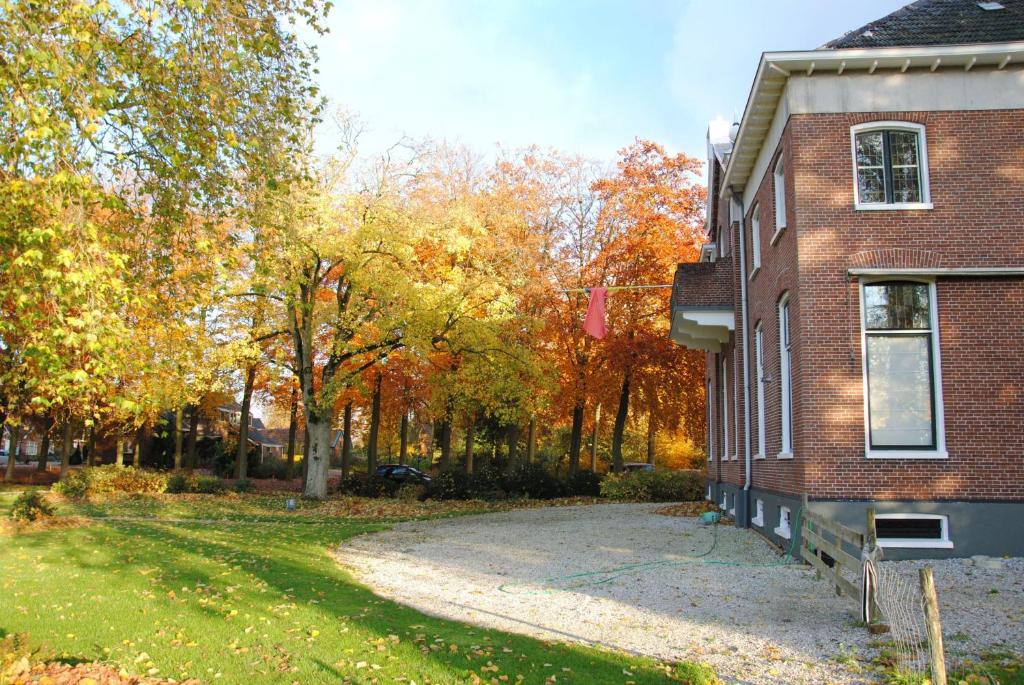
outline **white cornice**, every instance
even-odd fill
[[[1024,64],[1024,42],[966,45],[798,51],[763,53],[747,101],[734,147],[720,186],[720,194],[724,197],[732,190],[741,190],[747,183],[789,78],[793,74],[810,74],[832,73],[836,75],[853,72],[874,73],[879,70],[896,70],[901,73],[919,69],[960,69],[966,71],[986,66],[1000,71],[1010,65]]]

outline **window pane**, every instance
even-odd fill
[[[863,169],[858,169],[859,202],[868,204],[871,203],[884,203],[886,199],[885,195],[884,178],[884,170],[881,168],[875,168]]]
[[[930,335],[890,336],[872,335],[867,338],[870,438],[871,447],[898,447],[925,448],[933,446],[933,425],[931,387]]]
[[[870,330],[923,330],[930,329],[929,299],[929,288],[928,284],[910,283],[879,283],[864,285],[865,317],[866,328]]]
[[[881,167],[883,164],[883,145],[882,141],[883,133],[880,131],[864,133],[856,135],[856,154],[858,167],[871,166]]]
[[[908,167],[895,167],[892,169],[893,187],[893,203],[921,202],[921,197],[918,175],[918,169],[915,165]]]
[[[890,155],[891,162],[893,166],[917,166],[917,146],[918,136],[916,132],[896,131],[889,131]]]
[[[943,540],[942,519],[930,518],[876,518],[876,533],[878,538],[899,539],[922,539]]]

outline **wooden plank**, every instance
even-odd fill
[[[805,536],[818,548],[825,552],[831,557],[843,566],[847,568],[858,568],[861,564],[861,560],[840,547],[836,544],[827,540],[814,531],[808,530]]]
[[[944,652],[942,631],[937,596],[935,589],[932,568],[927,566],[919,570],[921,588],[923,597],[930,656],[930,666],[932,681],[935,685],[946,685],[947,677],[944,660]]]
[[[838,574],[821,559],[808,551],[804,552],[802,551],[801,555],[818,573],[828,579],[829,582],[847,595],[859,603],[860,599],[860,588],[840,574]]]
[[[801,515],[806,519],[815,524],[834,533],[838,537],[860,548],[864,546],[864,534],[854,530],[844,525],[826,518],[818,514],[811,512],[805,512]]]

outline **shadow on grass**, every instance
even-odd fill
[[[540,682],[557,673],[558,682],[597,683],[660,683],[670,679],[655,663],[573,645],[553,644],[434,618],[377,597],[356,583],[330,557],[327,549],[348,537],[384,526],[333,522],[303,525],[270,523],[260,526],[234,524],[107,522],[59,538],[47,533],[20,539],[21,547],[36,554],[52,553],[57,545],[65,571],[101,573],[101,584],[114,596],[96,605],[95,621],[111,610],[136,613],[138,621],[154,622],[154,616],[168,615],[172,621],[198,621],[206,659],[231,659],[240,647],[216,645],[227,637],[223,621],[231,621],[230,606],[255,625],[284,623],[282,613],[298,626],[262,641],[254,634],[253,652],[281,681],[340,678],[383,662],[381,675],[393,676],[396,669],[415,678],[447,683],[466,679],[496,665],[502,674],[524,674],[527,683]],[[322,639],[308,629],[309,622],[324,618]],[[202,588],[210,602],[195,601],[192,588]],[[96,644],[94,658],[103,658],[106,645]],[[297,674],[290,670],[303,663],[308,666]],[[249,582],[236,583],[238,573]],[[275,604],[293,608],[275,611]],[[226,588],[228,574],[233,590]]]

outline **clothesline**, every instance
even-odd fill
[[[651,289],[672,288],[673,284],[660,284],[658,285],[639,285],[611,286],[606,288],[606,292],[612,292],[620,290],[641,289]],[[566,293],[589,293],[592,288],[577,288],[573,289],[564,289],[559,292]]]

